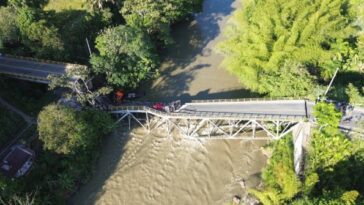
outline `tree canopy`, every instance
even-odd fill
[[[40,113],[38,117],[38,124],[39,138],[43,141],[45,148],[60,154],[70,154],[77,152],[77,150],[84,150],[94,146],[99,140],[102,135],[110,131],[111,125],[113,124],[111,119],[108,114],[93,110],[79,111],[72,108],[60,105],[51,104],[45,107]]]
[[[165,43],[169,43],[171,40],[169,33],[170,25],[182,19],[191,14],[200,10],[202,5],[203,0],[163,0],[159,1],[151,0],[125,0],[123,7],[121,10],[121,12],[126,21],[129,26],[140,28],[145,31],[149,34],[157,34],[157,38]]]
[[[281,0],[251,0],[244,2],[244,7],[236,11],[231,20],[231,25],[227,30],[227,39],[219,45],[219,49],[225,56],[224,63],[229,70],[237,75],[243,84],[254,91],[261,93],[271,93],[275,89],[282,91],[280,96],[289,96],[293,93],[288,89],[292,86],[289,80],[280,80],[286,71],[283,65],[289,60],[301,64],[300,69],[306,69],[302,74],[297,67],[291,66],[292,78],[305,80],[305,85],[309,82],[306,72],[317,76],[321,79],[327,79],[332,76],[337,67],[341,67],[353,45],[359,30],[354,25],[356,18],[356,8],[353,8],[353,1],[329,0],[293,0],[289,1]],[[308,91],[307,86],[297,87],[299,95],[304,95]],[[285,87],[289,90],[282,90],[281,87]],[[276,79],[272,85],[272,78]]]
[[[106,75],[106,78],[109,84],[116,86],[134,88],[138,86],[140,81],[148,77],[156,66],[156,57],[154,53],[154,47],[148,36],[139,29],[127,26],[116,26],[118,27],[109,28],[103,31],[96,39],[96,47],[99,51],[99,55],[93,55],[91,59],[92,68],[95,73],[101,73]]]
[[[0,49],[4,46],[2,45],[6,43],[10,44],[15,43],[18,41],[19,37],[19,30],[17,26],[15,10],[13,8],[9,7],[0,7]]]

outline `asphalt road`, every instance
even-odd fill
[[[9,74],[30,76],[31,77],[42,78],[46,79],[48,75],[53,74],[59,75],[64,74],[67,66],[67,64],[63,64],[47,63],[40,62],[28,60],[23,60],[15,58],[6,57],[0,56],[0,73]]]
[[[306,116],[306,114],[311,117],[313,103],[307,103],[303,100],[295,100],[293,101],[267,101],[245,102],[235,102],[203,103],[188,103],[181,107],[180,112],[184,113],[203,112],[226,113],[252,114],[261,114],[268,115],[266,114],[279,115],[291,115]]]

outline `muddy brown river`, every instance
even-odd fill
[[[148,135],[141,128],[137,128],[130,132],[120,128],[112,135],[108,137],[103,147],[101,156],[93,177],[90,182],[83,186],[79,192],[72,198],[73,204],[124,205],[130,204],[181,205],[222,205],[231,202],[234,195],[244,195],[245,191],[238,182],[244,180],[246,188],[256,187],[260,181],[260,170],[265,166],[267,158],[262,152],[262,148],[267,141],[229,140],[200,140],[172,139],[161,133],[156,132]]]
[[[71,204],[80,205],[126,205],[130,204],[139,205],[222,205],[230,203],[234,195],[243,196],[246,192],[238,182],[245,181],[245,188],[256,187],[260,182],[260,171],[266,164],[267,158],[262,151],[262,147],[268,143],[264,141],[230,140],[187,140],[176,136],[169,138],[160,131],[148,134],[140,128],[136,128],[130,131],[125,128],[120,128],[107,138],[102,146],[100,158],[91,180],[80,189],[71,200]],[[241,85],[236,78],[220,66],[222,57],[214,51],[215,45],[224,38],[221,32],[226,24],[228,18],[236,8],[240,5],[232,0],[205,0],[203,12],[196,15],[192,21],[178,24],[173,29],[173,36],[176,42],[169,48],[165,52],[164,62],[161,67],[161,76],[146,86],[147,99],[166,101],[179,99],[186,101],[193,99],[224,98],[246,97],[251,96]]]

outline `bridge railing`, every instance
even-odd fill
[[[233,102],[258,102],[263,101],[261,102],[267,101],[271,101],[288,100],[308,100],[310,99],[306,98],[288,97],[268,97],[264,98],[245,98],[227,99],[220,99],[202,100],[192,100],[191,103],[216,103]]]
[[[15,73],[3,71],[0,70],[0,74],[4,74],[14,76],[15,78],[26,79],[32,80],[34,81],[38,81],[46,83],[50,81],[46,78],[40,77],[29,75],[17,73]]]
[[[5,55],[3,55],[3,57],[17,59],[21,60],[37,62],[42,63],[54,64],[61,65],[67,66],[65,65],[74,66],[80,66],[79,64],[69,63],[56,61],[43,59],[39,59],[30,57],[19,56],[7,54]]]
[[[306,116],[302,115],[293,115],[271,114],[249,113],[241,113],[219,112],[209,112],[211,111],[205,112],[198,111],[186,112],[165,112],[154,109],[149,107],[143,106],[111,106],[107,109],[113,113],[137,112],[147,112],[154,115],[161,117],[174,118],[197,119],[211,118],[212,119],[244,119],[251,120],[249,119],[266,120],[281,120],[294,121],[298,121],[306,119]]]

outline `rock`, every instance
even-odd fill
[[[253,197],[248,194],[247,194],[243,197],[242,202],[243,200],[244,204],[249,205],[259,205],[260,203],[258,199],[257,201],[257,199]]]
[[[239,183],[242,189],[245,190],[246,188],[246,184],[244,179],[242,179]]]
[[[232,205],[233,204],[234,205],[239,205],[241,200],[241,197],[239,196],[234,196],[233,201]]]

